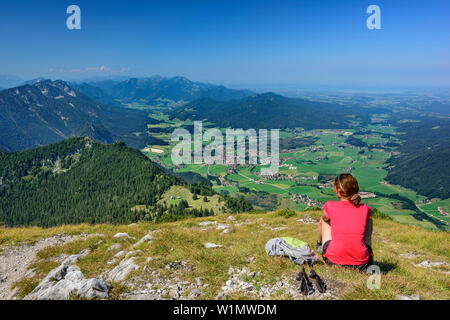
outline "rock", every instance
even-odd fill
[[[248,285],[244,288],[248,291],[252,291],[255,290],[255,286],[254,288],[253,284],[250,284]]]
[[[183,270],[190,271],[192,270],[192,266],[188,265],[188,263],[184,261],[174,261],[176,262],[172,262],[166,265],[165,268],[168,270]]]
[[[68,300],[75,296],[80,298],[91,299],[99,298],[104,299],[109,297],[110,284],[96,278],[89,279],[85,279],[83,274],[77,266],[69,266],[61,265],[51,271],[33,291],[24,298],[26,300]]]
[[[114,244],[110,246],[107,250],[108,251],[114,251],[119,249],[123,246],[120,244]]]
[[[128,239],[132,238],[127,234],[129,233],[118,233],[114,235],[114,238]]]
[[[88,255],[90,253],[90,249],[86,249],[77,254],[66,257],[62,263],[63,266],[68,266],[74,264],[81,258]]]
[[[446,265],[446,262],[431,262],[427,260],[424,261],[418,264],[415,264],[413,265],[417,267],[428,268],[440,266]]]
[[[138,265],[134,263],[134,257],[131,258],[122,260],[115,268],[110,271],[108,275],[108,279],[111,281],[118,282],[125,280],[125,279],[131,271],[133,271],[139,269]]]
[[[405,258],[409,259],[413,259],[417,257],[419,255],[415,255],[417,254],[406,252],[408,253],[403,253],[399,254],[399,256]]]
[[[195,280],[198,287],[199,285],[199,287],[203,285],[203,279],[200,277],[199,277],[195,278]]]
[[[202,221],[204,222],[200,222],[199,225],[200,226],[204,226],[215,225],[218,223],[215,221]]]
[[[219,245],[212,243],[206,243],[205,246],[205,248],[209,249],[212,248],[218,248],[223,247],[223,245]]]
[[[107,265],[115,264],[117,262],[117,258],[114,258],[112,259],[107,262]]]
[[[398,295],[395,297],[399,300],[420,300],[420,296],[416,294],[410,296],[402,295]]]
[[[224,300],[226,296],[227,295],[223,292],[219,292],[215,299],[218,300]]]
[[[125,251],[123,250],[121,251],[119,251],[119,252],[115,254],[114,258],[119,258],[125,254]]]
[[[127,253],[125,257],[127,258],[133,255],[140,254],[144,252],[141,250],[134,250],[136,251],[131,251]]]
[[[136,223],[132,223],[127,226],[129,227],[133,227],[138,225]]]
[[[316,224],[320,221],[319,220],[312,218],[310,218],[308,214],[305,214],[303,218],[298,219],[295,221],[300,222],[306,224]]]
[[[179,288],[178,286],[174,286],[172,287],[171,287],[169,291],[169,295],[172,299],[176,299],[180,298]]]
[[[89,279],[82,281],[77,293],[78,295],[79,296],[84,298],[93,299],[97,298],[104,299],[109,297],[109,291],[111,287],[109,284],[103,281],[96,278],[91,278],[93,279]]]
[[[235,221],[236,220],[234,216],[230,216],[226,219],[229,221]]]
[[[225,224],[218,224],[217,227],[218,230],[222,230],[230,228],[232,226]]]
[[[26,275],[25,273],[25,278],[32,278],[34,277],[36,273],[35,272],[36,268],[32,268],[34,269],[27,270]],[[1,278],[0,276],[0,280],[1,282]]]
[[[247,275],[251,278],[254,278],[256,274],[255,272],[251,272]]]
[[[125,296],[124,298],[127,300],[158,300],[158,296],[153,294],[139,293],[141,294],[137,293],[139,294],[130,294]]]
[[[190,299],[194,299],[200,296],[201,295],[201,291],[197,289],[193,289],[193,291],[192,289],[188,297]]]
[[[232,229],[234,228],[230,227],[225,229],[220,233],[223,234],[228,234],[232,232],[234,230]]]
[[[151,244],[153,242],[154,238],[151,234],[148,234],[142,238],[132,246],[135,247],[136,247],[142,244],[143,243],[147,243]]]

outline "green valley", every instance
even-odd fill
[[[156,138],[169,142],[168,146],[151,146],[144,150],[148,157],[174,173],[185,172],[195,173],[208,180],[218,193],[244,196],[259,210],[275,210],[281,208],[288,208],[296,210],[303,210],[310,207],[321,207],[327,200],[337,200],[332,188],[332,181],[336,175],[345,172],[351,173],[359,179],[363,202],[390,215],[394,220],[404,223],[419,225],[428,229],[449,230],[449,217],[441,214],[435,210],[422,210],[421,205],[425,203],[438,203],[439,199],[430,199],[410,189],[386,181],[388,170],[387,159],[400,153],[396,150],[402,142],[395,126],[375,121],[346,129],[319,129],[305,130],[301,128],[284,129],[280,131],[280,167],[277,175],[269,177],[259,175],[263,165],[239,165],[235,167],[219,164],[214,165],[196,164],[173,166],[171,159],[171,149],[174,144],[170,142],[171,132],[177,127],[192,128],[191,120],[184,121],[174,118],[170,119],[163,113],[155,113],[150,116],[159,120],[160,124],[150,125]]]

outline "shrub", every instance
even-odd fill
[[[386,214],[375,208],[373,210],[373,215],[371,215],[375,218],[380,219],[393,220],[392,217],[387,214]]]
[[[295,216],[296,214],[296,212],[292,210],[288,209],[280,209],[282,210],[278,210],[275,214],[277,216],[281,216],[287,218],[292,217],[290,216]]]

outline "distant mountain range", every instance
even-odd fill
[[[369,111],[374,113],[379,112],[386,112],[386,110],[372,108],[369,110],[359,106],[349,107],[331,103],[317,102],[296,98],[288,98],[272,93],[263,93],[237,100],[223,101],[215,101],[211,99],[202,99],[194,101],[174,110],[171,114],[171,118],[198,120],[206,119],[221,127],[246,128],[277,128],[281,129],[286,128],[302,127],[306,129],[325,128],[344,128],[350,126],[350,120],[356,120],[365,121],[368,117]]]
[[[56,81],[45,80],[36,82],[32,85],[27,85],[0,91],[0,144],[0,148],[7,151],[21,150],[56,142],[78,134],[87,134],[95,139],[101,137],[101,141],[108,142],[119,139],[134,147],[142,148],[149,144],[165,144],[165,142],[150,136],[145,131],[148,123],[157,122],[147,117],[147,113],[141,111],[107,106],[97,102],[75,90],[67,83],[63,81]],[[139,136],[132,133],[141,132]]]
[[[94,99],[100,99],[104,101],[108,99],[116,99],[128,103],[139,102],[152,105],[175,106],[187,102],[203,98],[208,98],[220,101],[243,98],[255,94],[248,90],[237,90],[231,89],[221,86],[192,81],[184,77],[179,77],[166,78],[159,76],[153,76],[146,78],[133,78],[120,82],[111,80],[107,80],[98,82],[82,83],[77,87],[80,91]]]

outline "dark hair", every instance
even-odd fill
[[[358,193],[359,191],[359,185],[357,179],[350,174],[346,173],[340,175],[335,178],[334,185],[337,192],[339,192],[346,198],[355,206],[359,205],[361,201],[361,198]]]

